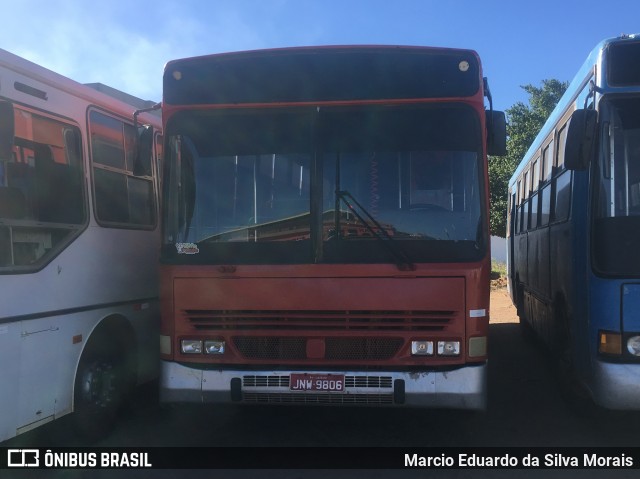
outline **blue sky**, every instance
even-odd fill
[[[527,101],[527,96],[520,86],[527,84],[539,85],[543,79],[571,80],[591,49],[601,40],[624,33],[640,33],[640,0],[608,0],[604,3],[585,0],[392,0],[194,0],[134,2],[127,0],[90,1],[82,0],[9,0],[3,7],[3,25],[0,29],[0,47],[83,83],[101,82],[148,100],[161,101],[161,81],[164,64],[171,59],[229,51],[292,46],[336,44],[401,44],[471,48],[479,53],[493,93],[495,109],[507,109],[518,101]]]

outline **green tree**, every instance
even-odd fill
[[[564,92],[568,86],[568,82],[562,82],[555,79],[543,80],[541,87],[526,85],[521,87],[529,94],[528,106],[519,101],[506,111],[507,123],[507,155],[503,157],[489,157],[490,212],[490,224],[491,234],[502,237],[506,237],[506,223],[508,203],[508,181]]]

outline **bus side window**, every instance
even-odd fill
[[[556,184],[555,191],[555,197],[553,217],[554,221],[559,222],[567,220],[569,216],[571,189],[571,171],[565,169],[555,180]]]
[[[541,176],[542,181],[546,181],[550,178],[553,165],[553,152],[554,142],[553,140],[543,149],[542,164],[542,178]]]
[[[550,182],[540,190],[540,201],[539,199],[541,205],[540,210],[540,226],[546,226],[549,224],[551,211],[551,184]]]
[[[522,207],[522,199],[521,184],[521,180],[518,180],[516,184],[515,203],[516,204],[515,208],[516,214],[514,230],[516,234],[520,233],[521,229]]]
[[[99,222],[115,226],[125,225],[146,228],[152,227],[155,222],[154,187],[151,166],[144,176],[134,176],[134,140],[136,133],[132,126],[117,119],[94,110],[90,112],[91,151],[92,157],[96,215]]]
[[[538,225],[538,194],[534,193],[531,198],[530,203],[530,229],[535,229]]]
[[[509,196],[509,203],[507,221],[506,236],[509,237],[513,235],[514,231],[512,231],[512,224],[515,229],[516,213],[517,208],[516,203],[516,194],[512,192]]]
[[[567,131],[567,125],[565,124],[558,133],[558,143],[556,153],[556,161],[554,166],[561,169],[564,165],[564,157],[566,141]]]
[[[26,215],[26,199],[24,193],[19,188],[7,186],[0,186],[0,217],[10,219],[23,219]]]
[[[555,165],[552,169],[553,182],[554,186],[554,199],[552,207],[551,220],[555,222],[561,222],[567,220],[569,215],[571,182],[571,172],[564,169],[564,151],[566,142],[567,130],[566,124],[558,131],[558,142],[555,160]]]
[[[73,224],[81,224],[83,219],[83,198],[80,172],[78,167],[54,161],[50,147],[46,145],[36,145],[35,150],[35,167],[38,203],[38,219],[42,221]]]

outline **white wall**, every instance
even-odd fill
[[[502,263],[506,263],[506,239],[494,236],[491,236],[491,255],[493,259]]]

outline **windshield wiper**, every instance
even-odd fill
[[[376,219],[355,199],[351,193],[345,190],[336,190],[336,198],[343,201],[349,209],[367,229],[374,237],[381,241],[396,261],[396,265],[400,271],[413,271],[417,268],[409,258],[402,248],[394,240]],[[371,223],[375,224],[376,230],[371,225],[355,208],[354,204],[367,216]],[[336,237],[339,236],[339,229],[336,229]],[[339,219],[336,220],[339,228]]]

